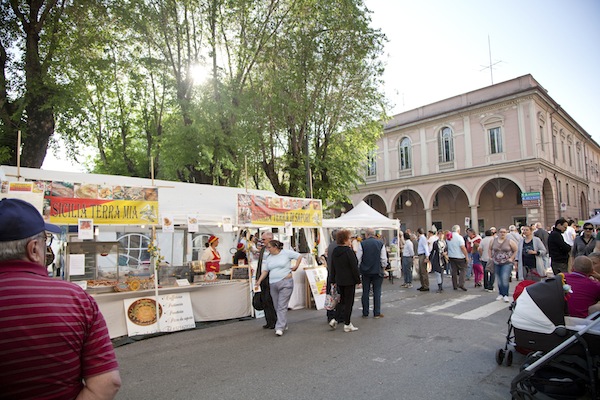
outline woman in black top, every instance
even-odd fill
[[[331,282],[335,283],[340,294],[340,301],[336,308],[336,317],[329,322],[332,329],[336,328],[338,321],[344,321],[344,332],[350,332],[358,330],[351,322],[351,315],[354,302],[356,284],[360,283],[360,276],[358,266],[358,260],[351,246],[351,235],[349,230],[342,230],[337,233],[336,241],[338,245],[332,252],[331,263]]]

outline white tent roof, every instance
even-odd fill
[[[332,219],[323,219],[323,227],[330,228],[340,227],[349,228],[368,228],[391,229],[399,229],[400,223],[398,219],[390,219],[375,210],[363,201],[362,201],[348,212],[338,218]]]
[[[223,217],[230,217],[235,224],[237,213],[237,193],[247,193],[244,188],[237,188],[159,180],[153,180],[144,178],[109,175],[66,172],[53,171],[21,167],[19,172],[16,167],[8,166],[0,166],[0,179],[5,179],[11,181],[17,181],[17,170],[23,180],[61,181],[77,183],[102,184],[147,187],[158,187],[159,197],[159,215],[169,215],[173,216],[175,224],[186,224],[188,214],[198,215],[199,225],[217,225],[223,222]],[[274,192],[248,189],[248,193],[266,196],[277,196]]]

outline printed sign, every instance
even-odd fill
[[[9,182],[9,193],[14,186],[15,191],[44,194],[42,213],[45,219],[49,222],[61,225],[77,225],[80,219],[92,219],[96,225],[110,224],[117,225],[135,225],[154,224],[158,222],[158,187],[135,187],[116,185],[77,183],[61,181],[37,181],[24,182]]]
[[[327,269],[323,267],[318,267],[314,268],[305,268],[304,270],[310,286],[317,310],[320,310],[324,308],[326,293]]]
[[[159,324],[161,332],[173,332],[188,329],[195,328],[195,323],[191,303],[190,293],[186,292],[159,296],[158,313],[160,318],[157,325],[157,305],[154,298],[143,298],[125,299],[124,304],[128,334],[130,336],[157,333]]]
[[[521,195],[522,202],[522,206],[525,208],[537,208],[541,207],[541,193],[539,192],[523,192]]]
[[[237,210],[238,224],[246,226],[285,226],[286,221],[296,227],[320,227],[322,224],[322,205],[321,200],[286,197],[275,197],[245,194],[238,194],[238,205]]]

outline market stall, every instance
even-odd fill
[[[260,195],[265,198],[277,197],[273,192],[192,184],[130,177],[45,171],[37,169],[0,166],[0,178],[2,182],[1,197],[19,197],[34,203],[47,221],[62,226],[63,232],[54,243],[58,264],[54,270],[58,277],[78,283],[95,297],[108,324],[111,338],[127,334],[127,323],[132,322],[125,310],[129,299],[152,297],[156,298],[173,293],[189,293],[191,322],[230,319],[251,315],[249,278],[230,280],[226,273],[231,264],[231,252],[237,241],[237,228],[234,224],[239,193]],[[197,265],[205,243],[211,234],[219,237],[223,274],[205,274],[202,268],[192,275],[192,265]],[[175,329],[174,325],[159,327],[164,321],[160,318],[155,321],[158,330]],[[154,269],[154,263],[163,265],[161,282]],[[148,313],[148,307],[136,307],[139,313]],[[167,305],[156,303],[156,314]]]

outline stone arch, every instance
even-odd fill
[[[476,188],[478,209],[477,214],[478,222],[472,221],[472,225],[476,230],[481,231],[487,229],[492,226],[500,227],[501,226],[507,227],[512,224],[517,225],[523,225],[529,223],[527,220],[527,210],[523,207],[522,200],[522,187],[517,180],[511,177],[501,177],[497,177],[488,179],[479,183],[478,187]]]
[[[396,218],[400,220],[401,226],[401,230],[408,228],[415,230],[419,227],[425,228],[426,218],[424,210],[425,209],[423,197],[418,191],[411,189],[404,189],[395,196],[392,205],[392,218]]]
[[[365,196],[363,200],[366,203],[374,209],[383,215],[387,217],[388,215],[388,211],[387,213],[388,208],[383,198],[377,194],[370,194],[366,196]]]
[[[442,185],[433,191],[429,204],[431,211],[432,223],[439,229],[443,229],[450,230],[453,225],[457,224],[463,227],[464,223],[464,218],[470,215],[469,207],[470,201],[468,194],[470,192],[464,188],[459,182],[455,183]]]

